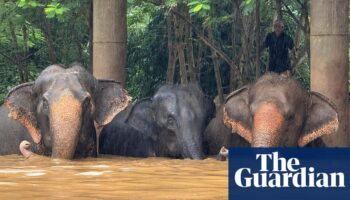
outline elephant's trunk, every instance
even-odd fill
[[[52,103],[51,107],[50,118],[50,123],[52,138],[52,157],[55,158],[68,159],[72,159],[74,156],[78,141],[81,129],[82,121],[82,107],[80,102],[71,95],[67,94],[68,95],[61,96],[61,98],[56,101]]]
[[[283,115],[276,105],[270,102],[266,102],[261,105],[256,111],[254,117],[253,127],[254,127],[253,133],[253,137],[252,146],[255,147],[276,147],[279,143],[279,139],[285,119]]]
[[[184,132],[182,132],[183,136],[182,142],[182,156],[185,158],[189,158],[193,159],[198,160],[204,159],[203,150],[203,142],[202,133],[198,130],[188,130]]]

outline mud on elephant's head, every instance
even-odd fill
[[[320,94],[315,92],[308,92],[295,80],[274,74],[269,74],[262,77],[254,84],[250,86],[244,87],[234,92],[227,98],[224,109],[224,124],[233,130],[231,131],[238,134],[248,141],[253,147],[288,147],[297,146],[302,147],[319,138],[324,135],[327,135],[336,132],[338,128],[338,115],[335,107],[327,98]]]
[[[40,153],[57,158],[71,159],[74,157],[79,157],[92,156],[96,155],[96,128],[99,129],[111,121],[115,115],[126,107],[130,99],[126,92],[119,83],[113,81],[101,80],[97,80],[88,72],[84,68],[77,64],[73,64],[71,67],[66,69],[59,65],[53,65],[46,68],[40,75],[35,82],[22,84],[10,91],[5,101],[5,105],[9,108],[10,112],[9,116],[13,118],[26,127],[33,140],[40,148]]]

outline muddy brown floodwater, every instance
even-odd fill
[[[228,199],[228,163],[216,161],[215,159],[211,158],[200,161],[157,158],[148,158],[144,159],[136,158],[129,158],[110,156],[104,156],[100,158],[91,158],[71,161],[59,160],[55,160],[43,157],[33,157],[27,160],[17,155],[12,155],[8,156],[0,156],[0,199],[95,199],[134,199],[138,200],[151,199]]]

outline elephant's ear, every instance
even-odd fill
[[[249,106],[249,102],[248,93],[249,89],[248,87],[244,87],[242,88],[237,90],[230,94],[227,98],[223,109],[224,115],[223,117],[224,123],[228,128],[231,128],[232,133],[236,133],[242,137],[247,141],[250,143],[252,142],[252,135],[251,120],[252,122]]]
[[[125,123],[129,125],[137,130],[141,133],[145,134],[149,134],[151,135],[146,135],[144,136],[150,137],[154,140],[158,139],[157,138],[157,131],[155,131],[155,115],[154,110],[152,106],[152,99],[150,98],[145,98],[135,102],[133,106],[128,111],[125,118]]]
[[[335,105],[326,97],[320,94],[315,92],[311,92],[310,97],[311,98],[310,102],[306,121],[304,125],[303,131],[299,139],[298,144],[301,148],[312,141],[324,135],[328,135],[333,133],[337,131],[339,124],[337,111]]]
[[[40,131],[35,113],[36,111],[35,100],[35,96],[33,90],[33,82],[29,83],[25,83],[20,85],[16,87],[10,91],[5,99],[4,105],[9,109],[9,116],[18,122],[26,128],[33,139],[34,143],[40,143],[42,135]]]
[[[131,100],[131,98],[128,94],[126,90],[124,90],[120,83],[110,80],[99,80],[97,91],[95,95],[95,107],[94,120],[98,127],[102,127],[111,122],[112,120],[118,113],[126,108]]]

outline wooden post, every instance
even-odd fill
[[[323,137],[323,139],[328,146],[337,147],[349,146],[348,119],[348,47],[348,0],[311,0],[311,34],[310,38],[311,42],[311,89],[325,95],[333,101],[337,107],[340,122],[339,131],[335,134]]]
[[[126,0],[94,0],[93,3],[93,74],[98,79],[109,79],[118,81],[124,84],[125,80],[126,63],[127,37],[127,22],[126,18],[127,2]]]

